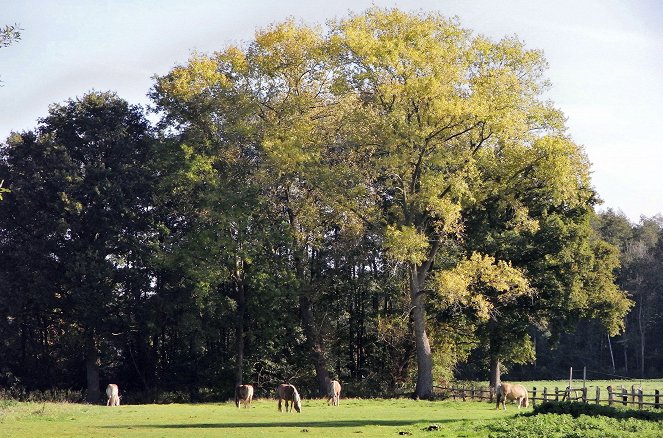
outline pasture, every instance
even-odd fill
[[[508,411],[495,410],[495,405],[485,402],[417,401],[406,399],[342,399],[340,407],[330,407],[324,399],[304,400],[302,414],[278,412],[276,399],[260,399],[254,401],[250,409],[236,408],[233,402],[208,404],[127,405],[112,407],[67,403],[22,403],[0,399],[0,436],[23,437],[47,436],[52,437],[179,437],[183,436],[210,437],[330,437],[395,437],[402,436],[425,437],[583,437],[587,436],[616,437],[654,437],[663,435],[663,423],[630,419],[616,420],[611,418],[582,416],[576,420],[569,415],[546,414],[528,417],[519,414],[514,404],[508,404]],[[520,412],[532,412],[531,407]]]
[[[62,437],[94,436],[99,437],[178,437],[183,436],[210,437],[257,437],[327,437],[331,436],[386,437],[398,437],[401,432],[406,436],[479,437],[487,435],[486,425],[500,418],[512,418],[518,412],[512,404],[506,412],[498,411],[490,403],[439,401],[416,401],[408,399],[342,399],[339,407],[328,406],[326,399],[303,400],[302,414],[278,412],[276,399],[255,399],[250,409],[236,408],[233,402],[214,404],[127,405],[113,407],[60,403],[23,403],[0,401],[0,435],[15,437],[53,436]],[[423,429],[438,424],[439,430],[432,432]]]

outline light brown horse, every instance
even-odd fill
[[[287,413],[290,401],[290,413],[293,407],[299,414],[301,411],[301,399],[299,394],[297,390],[293,385],[287,384],[282,384],[277,388],[278,400],[278,410],[282,412],[282,401],[285,400],[285,409]]]
[[[252,385],[237,385],[235,389],[235,403],[238,408],[240,407],[240,403],[246,408],[250,408],[251,403],[254,392],[254,389]]]
[[[328,393],[329,398],[328,403],[332,403],[332,406],[338,406],[340,401],[341,385],[337,380],[333,380],[329,382]]]
[[[120,402],[119,389],[118,385],[114,384],[109,384],[106,389],[106,393],[108,398],[107,402],[107,406],[120,406]]]
[[[505,404],[506,400],[516,400],[518,404],[518,410],[521,406],[528,407],[528,393],[525,387],[521,385],[515,384],[503,383],[498,386],[497,391],[497,402],[496,409],[498,409],[501,402],[504,410],[506,409]]]

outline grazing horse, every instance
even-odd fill
[[[253,397],[254,389],[252,385],[237,385],[235,389],[235,403],[238,408],[240,407],[240,403],[246,408],[250,408],[251,402]]]
[[[328,393],[329,399],[328,404],[332,402],[332,406],[338,406],[340,401],[340,397],[341,387],[340,383],[336,379],[329,382]]]
[[[109,384],[106,389],[106,394],[108,398],[107,402],[107,406],[120,406],[120,401],[119,390],[118,385],[114,384]]]
[[[278,400],[278,407],[279,411],[282,411],[282,400],[285,400],[285,409],[288,413],[288,405],[290,401],[290,413],[293,407],[299,414],[301,411],[301,399],[299,394],[297,390],[293,385],[287,384],[282,384],[277,388]]]
[[[496,409],[499,409],[500,401],[504,410],[506,409],[505,404],[505,400],[516,400],[518,404],[518,410],[521,406],[528,407],[528,393],[525,387],[521,385],[516,385],[507,383],[503,383],[498,386],[497,391],[497,402]]]

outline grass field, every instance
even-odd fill
[[[344,437],[349,436],[372,437],[393,437],[402,432],[408,436],[477,437],[487,436],[486,424],[501,418],[511,418],[519,412],[513,404],[506,412],[498,411],[490,403],[437,401],[432,402],[403,399],[380,400],[342,399],[339,408],[329,407],[324,400],[304,400],[302,414],[278,412],[275,400],[257,400],[250,409],[237,409],[232,403],[212,404],[131,405],[113,408],[74,404],[0,402],[0,436],[23,437],[129,437],[179,437],[184,436],[207,437],[259,437]],[[440,427],[435,433],[423,430],[434,424]]]
[[[127,405],[113,408],[73,403],[28,403],[0,399],[0,437],[220,437],[354,437],[396,437],[400,436],[427,437],[537,437],[565,438],[570,437],[663,437],[663,422],[613,418],[546,414],[527,416],[519,414],[532,412],[532,408],[518,410],[514,404],[507,405],[507,411],[495,410],[495,405],[486,402],[418,401],[407,399],[342,399],[339,408],[330,407],[323,399],[304,400],[302,414],[278,412],[275,399],[255,400],[251,409],[237,409],[232,403]],[[562,387],[564,383],[557,382],[523,382],[529,387]],[[661,380],[642,382],[645,389],[663,389]],[[603,388],[613,382],[593,381],[591,385]]]

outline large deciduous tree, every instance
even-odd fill
[[[314,306],[324,292],[320,274],[326,269],[318,257],[322,242],[336,230],[354,232],[365,227],[381,237],[388,258],[403,267],[416,348],[417,368],[416,397],[429,398],[433,388],[433,358],[427,329],[429,293],[453,290],[430,274],[459,265],[471,287],[455,297],[471,296],[478,315],[487,316],[495,309],[517,315],[520,300],[549,295],[548,303],[578,300],[578,307],[587,306],[592,268],[580,277],[568,273],[580,259],[570,257],[558,260],[556,274],[530,277],[531,264],[541,259],[515,260],[513,253],[540,239],[552,246],[565,230],[573,235],[572,244],[537,255],[551,265],[558,254],[587,249],[589,266],[598,268],[586,247],[592,237],[581,228],[593,204],[584,155],[565,135],[563,115],[543,99],[545,61],[540,51],[528,50],[513,36],[494,42],[436,14],[414,14],[374,8],[331,24],[328,33],[289,21],[257,32],[255,40],[243,48],[232,47],[211,56],[198,56],[159,79],[153,95],[159,106],[187,135],[188,147],[208,149],[235,145],[237,153],[255,158],[246,169],[273,217],[288,228],[289,258],[295,283],[300,320],[321,391],[329,378],[325,347]],[[477,244],[494,229],[510,238],[503,248]],[[490,272],[491,279],[472,280],[482,271]],[[577,224],[568,228],[556,227],[557,222]],[[621,300],[617,291],[607,295]]]
[[[101,344],[110,342],[114,334],[127,334],[131,328],[131,314],[145,308],[151,286],[152,276],[148,266],[150,245],[154,236],[150,214],[154,182],[148,164],[151,154],[150,128],[139,107],[132,106],[112,93],[93,92],[50,108],[48,116],[41,120],[37,132],[14,135],[3,152],[11,192],[3,209],[9,214],[3,219],[7,233],[3,243],[32,253],[35,258],[24,258],[29,265],[22,269],[40,272],[40,266],[49,266],[46,271],[27,283],[39,282],[37,302],[49,301],[48,308],[43,309],[45,320],[57,318],[69,327],[68,335],[74,338],[84,358],[87,375],[88,401],[95,402],[99,399],[99,354]]]
[[[614,271],[617,265],[615,249],[598,238],[590,226],[596,196],[589,182],[589,166],[581,148],[560,135],[547,135],[524,147],[512,147],[507,158],[499,161],[490,155],[479,163],[484,168],[483,197],[465,211],[464,245],[468,254],[477,251],[507,261],[526,273],[533,295],[516,301],[509,306],[493,309],[487,324],[479,326],[491,365],[491,384],[499,383],[501,363],[520,363],[534,360],[534,350],[528,333],[533,326],[557,338],[562,332],[573,328],[580,318],[594,318],[600,321],[609,332],[615,333],[622,328],[621,322],[630,306],[628,299],[614,284]]]
[[[483,182],[493,170],[502,166],[527,168],[528,162],[519,162],[518,150],[527,150],[545,134],[559,134],[562,126],[560,114],[540,98],[546,84],[542,76],[546,63],[539,51],[528,50],[514,37],[495,42],[481,36],[476,36],[453,20],[447,20],[435,14],[408,14],[395,10],[372,9],[338,24],[335,33],[342,42],[346,64],[347,85],[361,97],[365,110],[371,113],[372,132],[364,147],[371,150],[366,161],[370,184],[380,203],[385,231],[385,244],[391,257],[405,264],[408,270],[410,303],[417,347],[417,379],[416,396],[424,398],[431,396],[433,384],[433,367],[431,349],[426,329],[427,285],[435,260],[444,255],[446,241],[463,231],[463,210],[482,201],[488,189]]]
[[[257,32],[255,41],[244,50],[232,47],[212,56],[194,57],[186,67],[176,68],[159,80],[152,97],[168,115],[166,119],[175,121],[196,153],[225,154],[210,162],[209,169],[226,182],[221,185],[227,189],[231,181],[240,191],[252,186],[260,189],[253,193],[255,209],[265,208],[274,219],[273,227],[287,226],[287,240],[300,320],[321,392],[326,390],[329,374],[324,343],[315,314],[316,295],[321,292],[315,283],[321,272],[315,267],[316,251],[325,235],[336,224],[345,229],[356,222],[339,214],[338,187],[347,187],[344,168],[336,165],[333,147],[341,140],[344,126],[342,118],[348,113],[348,105],[332,91],[335,67],[332,47],[319,31],[290,21]],[[242,175],[232,157],[247,156]],[[226,210],[218,212],[222,216],[229,214]],[[217,202],[216,209],[223,206]]]

